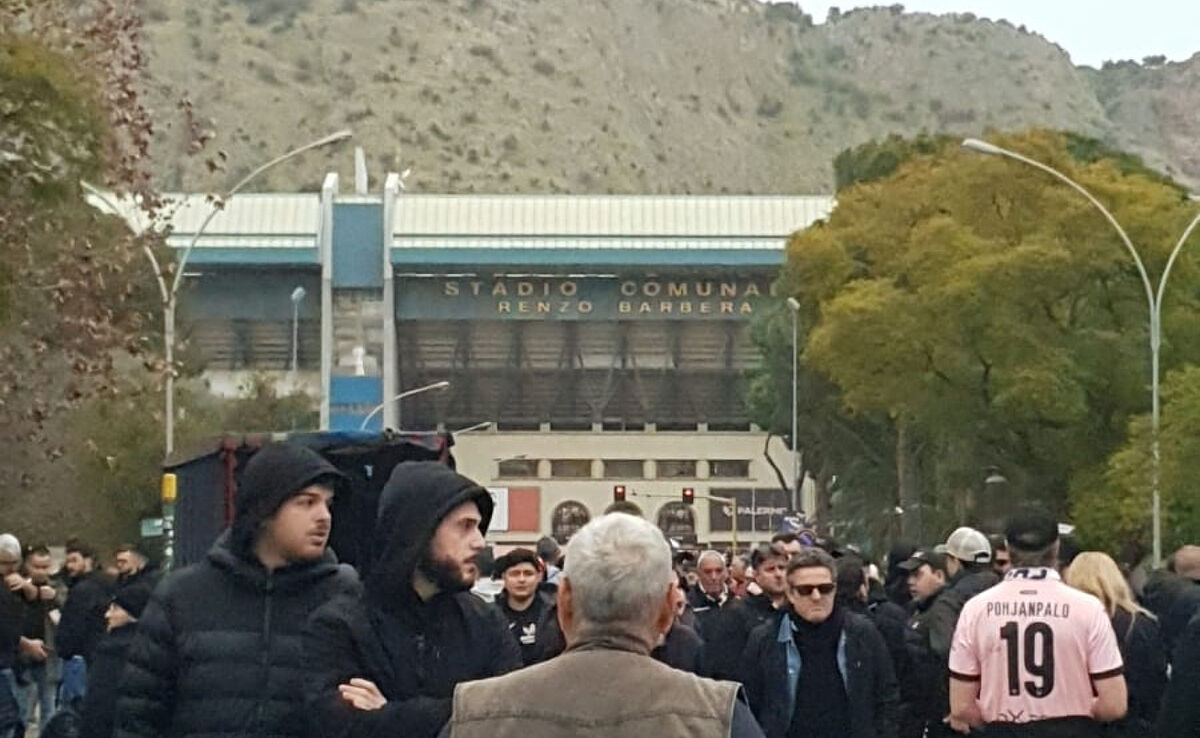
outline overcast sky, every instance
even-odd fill
[[[1098,67],[1106,60],[1132,59],[1140,61],[1143,57],[1162,54],[1172,61],[1186,60],[1200,49],[1200,0],[1020,0],[900,0],[907,11],[936,13],[971,12],[982,17],[1007,20],[1016,26],[1024,25],[1065,49],[1075,64]],[[801,0],[797,4],[818,23],[824,22],[831,4],[844,11],[850,8],[892,4],[885,2],[808,2]]]

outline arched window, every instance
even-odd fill
[[[590,520],[590,514],[588,510],[582,503],[575,501],[566,501],[554,507],[551,523],[552,531],[551,535],[559,544],[566,544],[572,536]]]
[[[657,516],[657,525],[666,537],[681,540],[695,540],[695,516],[693,507],[677,500],[665,504],[659,510]]]

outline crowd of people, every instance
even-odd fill
[[[440,463],[411,462],[398,465],[380,494],[370,559],[357,570],[338,562],[329,547],[331,499],[346,489],[343,475],[314,451],[278,443],[259,451],[245,468],[236,495],[234,521],[202,562],[161,577],[135,546],[121,546],[108,572],[85,544],[70,542],[61,572],[54,573],[49,549],[0,536],[0,738],[14,738],[37,723],[42,735],[132,738],[227,736],[417,737],[663,736],[765,738],[935,738],[944,736],[1170,738],[1200,736],[1200,546],[1183,546],[1164,570],[1126,574],[1108,555],[1064,545],[1055,520],[1038,511],[1016,513],[1001,536],[961,527],[935,546],[895,546],[880,568],[849,546],[785,532],[747,552],[679,551],[631,505],[617,505],[579,530],[563,549],[552,539],[490,559],[485,541],[494,501],[484,488]]]
[[[57,572],[50,547],[41,543],[23,546],[13,534],[0,534],[0,574],[5,582],[0,594],[0,738],[16,738],[37,727],[46,736],[48,723],[59,713],[60,706],[72,706],[67,721],[87,710],[97,718],[89,723],[84,736],[111,735],[111,717],[106,724],[95,706],[112,702],[124,668],[124,652],[134,636],[133,624],[142,612],[161,573],[134,543],[118,546],[108,566],[101,567],[95,551],[82,541],[70,540],[65,545],[65,559]]]

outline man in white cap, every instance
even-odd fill
[[[911,707],[911,715],[919,725],[917,734],[932,737],[954,735],[944,722],[949,713],[948,668],[950,648],[957,621],[967,601],[999,582],[999,578],[991,569],[992,550],[987,537],[979,531],[968,527],[960,527],[931,552],[918,552],[900,567],[910,572],[910,586],[916,603],[906,640],[907,651],[913,667],[902,685],[902,692]]]

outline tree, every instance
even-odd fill
[[[964,520],[993,525],[1018,501],[1035,498],[1065,515],[1071,479],[1095,471],[1124,440],[1128,419],[1147,406],[1146,302],[1129,257],[1108,224],[1076,193],[1030,169],[960,150],[954,142],[892,142],[842,157],[840,169],[858,177],[838,192],[838,206],[828,221],[792,236],[780,291],[796,296],[803,308],[805,366],[830,380],[847,412],[857,417],[883,417],[890,426],[896,471],[894,477],[907,535],[921,538]],[[1161,270],[1171,245],[1192,214],[1184,191],[1130,157],[1079,136],[1038,130],[995,137],[997,143],[1058,167],[1103,199],[1141,247],[1153,275]],[[1174,367],[1199,356],[1195,264],[1186,256],[1179,265],[1165,319],[1172,337],[1165,365]],[[1005,500],[989,500],[982,495],[983,468],[998,466],[1011,483]]]
[[[140,518],[159,516],[159,482],[161,475],[161,425],[147,420],[146,406],[157,407],[160,394],[149,371],[122,370],[118,396],[91,398],[72,414],[70,425],[62,429],[66,455],[71,461],[70,484],[88,491],[96,504],[89,506],[89,515],[70,518],[71,530],[97,542],[114,543],[136,537]],[[315,399],[303,392],[283,393],[269,377],[255,375],[242,387],[240,396],[228,400],[211,395],[201,381],[193,380],[181,386],[177,405],[189,421],[180,427],[179,447],[185,450],[209,446],[215,438],[227,433],[281,432],[316,429],[318,422]],[[44,536],[61,535],[64,522],[62,518],[30,522],[32,531]]]
[[[64,442],[51,427],[87,399],[115,392],[114,359],[125,352],[141,353],[145,346],[142,328],[151,293],[134,261],[155,244],[136,237],[121,225],[99,217],[82,199],[81,178],[136,192],[148,192],[145,151],[152,127],[137,98],[136,77],[141,65],[136,19],[131,7],[115,0],[40,0],[33,2],[12,1],[0,4],[0,107],[0,313],[0,434],[6,450],[0,461],[0,502],[6,511],[6,525],[18,531],[42,514],[40,508],[69,499],[58,486],[48,490],[50,469],[55,480],[64,477]]]
[[[1109,458],[1103,469],[1077,480],[1072,489],[1076,520],[1085,535],[1084,544],[1137,562],[1148,550],[1151,510],[1148,493],[1150,474],[1152,433],[1149,413],[1130,420],[1128,441]],[[1200,540],[1200,498],[1196,491],[1196,480],[1200,478],[1200,367],[1190,365],[1168,374],[1162,386],[1163,402],[1160,431],[1161,473],[1160,481],[1163,515],[1164,550],[1169,551],[1180,545]]]

